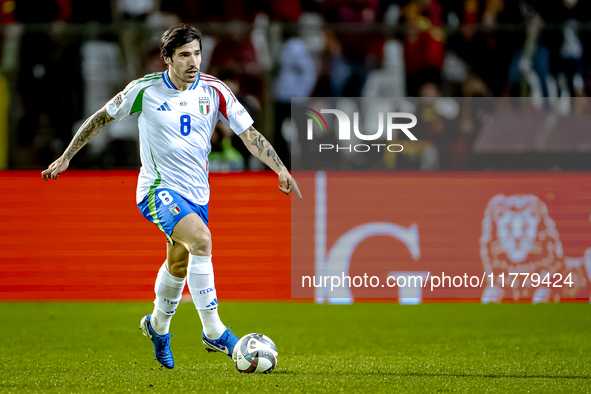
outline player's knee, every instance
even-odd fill
[[[187,276],[188,259],[177,261],[172,261],[168,260],[167,267],[168,270],[170,274],[176,277],[183,278]]]
[[[190,244],[188,249],[191,254],[196,255],[210,255],[212,247],[211,233],[208,230],[200,232],[193,237]]]

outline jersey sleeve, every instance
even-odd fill
[[[122,91],[115,96],[105,106],[108,113],[111,117],[121,121],[125,119],[130,115],[136,112],[141,112],[141,95],[143,94],[142,87],[143,84],[133,81]],[[138,105],[138,97],[139,95],[139,108]]]
[[[227,86],[223,85],[214,89],[217,90],[219,96],[218,119],[233,130],[235,134],[239,135],[254,123],[253,119],[243,106],[236,98]]]

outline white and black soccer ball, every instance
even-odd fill
[[[278,356],[277,348],[273,341],[265,335],[256,333],[252,333],[244,336],[238,341],[233,350],[232,359],[237,370],[242,373],[268,373],[272,371],[277,364]]]

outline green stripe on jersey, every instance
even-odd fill
[[[149,79],[155,77],[160,77],[162,76],[162,72],[156,72],[149,74],[145,75],[142,79]]]
[[[150,214],[153,218],[154,222],[159,228],[163,232],[164,232],[169,241],[174,245],[174,242],[170,236],[166,233],[161,224],[157,214],[156,203],[155,198],[156,198],[155,194],[156,188],[160,185],[161,181],[161,175],[157,169],[157,166],[153,157],[153,155],[151,152],[152,159],[154,164],[154,168],[158,176],[150,188],[148,194],[148,206],[150,210]]]
[[[148,75],[142,79],[140,79],[130,82],[124,90],[123,93],[124,96],[132,89],[140,83],[155,80],[163,78],[162,77],[161,73],[156,73]]]
[[[143,100],[143,96],[146,89],[155,85],[150,85],[141,89],[135,99],[132,106],[130,113],[130,115],[142,111]]]

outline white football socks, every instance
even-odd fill
[[[189,263],[187,271],[187,280],[192,297],[201,319],[205,335],[210,339],[217,339],[223,334],[226,329],[219,317],[217,307],[217,298],[214,280],[213,265],[211,260],[211,256],[198,256],[190,254],[189,259]]]
[[[171,320],[182,297],[182,293],[186,282],[186,278],[181,278],[171,275],[166,268],[167,263],[166,260],[160,269],[156,280],[155,287],[156,298],[154,302],[155,306],[151,317],[150,324],[157,334],[162,335],[168,333]]]

